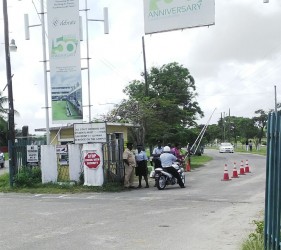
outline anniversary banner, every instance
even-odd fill
[[[145,34],[150,34],[155,33],[195,27],[214,25],[215,23],[215,0],[143,0],[144,6],[144,18]]]

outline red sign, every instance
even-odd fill
[[[84,164],[89,168],[97,169],[99,167],[100,163],[100,156],[93,152],[92,153],[88,153],[85,157],[84,160]]]

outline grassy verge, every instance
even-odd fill
[[[73,183],[61,183],[47,184],[35,183],[31,185],[25,185],[10,187],[9,179],[9,175],[10,174],[6,173],[2,175],[0,175],[0,192],[5,192],[28,193],[44,193],[55,194],[76,193],[99,192],[119,192],[124,190],[123,185],[120,185],[120,183],[105,183],[103,186],[99,187],[86,186],[80,185]]]
[[[262,155],[266,156],[267,152],[267,147],[265,146],[260,147],[260,149],[258,150],[255,148],[252,149],[252,151],[248,151],[244,148],[246,147],[244,146],[239,145],[234,148],[235,153],[236,152],[242,153],[246,153]],[[210,149],[214,149],[219,150],[218,146],[208,146],[205,148]]]
[[[212,160],[213,158],[207,155],[204,155],[204,154],[200,156],[193,155],[191,156],[190,161],[191,169],[192,169],[204,166],[204,164]]]

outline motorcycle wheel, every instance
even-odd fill
[[[166,180],[165,176],[162,175],[160,176],[159,177],[156,181],[156,185],[159,190],[163,190],[166,186]]]
[[[184,172],[181,176],[181,178],[184,185],[185,183],[185,176]]]

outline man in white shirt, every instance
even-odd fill
[[[154,148],[153,152],[152,153],[153,158],[154,168],[155,169],[160,167],[161,169],[161,165],[160,156],[163,151],[163,148],[161,144],[161,141],[158,141],[158,146]]]
[[[160,158],[161,164],[163,169],[174,176],[176,178],[177,178],[179,186],[182,188],[185,188],[184,183],[183,183],[181,178],[179,174],[175,168],[171,165],[176,161],[177,161],[177,157],[171,153],[171,150],[169,146],[165,146],[163,150],[163,152],[160,156]]]

